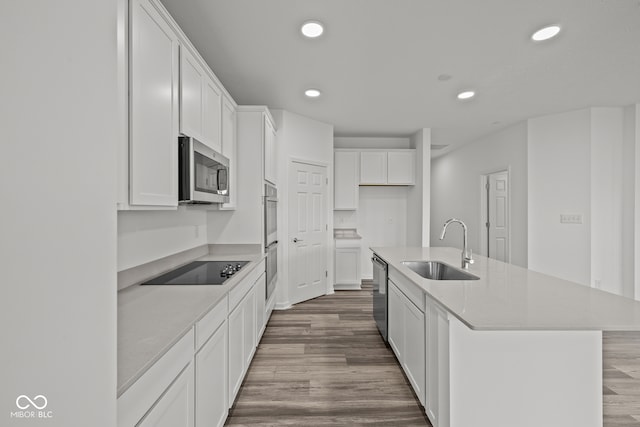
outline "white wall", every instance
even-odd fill
[[[591,154],[590,164],[591,168],[591,258],[590,281],[591,286],[621,295],[623,294],[623,274],[622,243],[623,227],[623,204],[622,200],[623,190],[623,108],[592,108],[590,120]]]
[[[3,138],[0,172],[2,208],[0,212],[0,259],[2,275],[2,296],[0,300],[0,335],[3,341],[0,356],[0,425],[41,426],[65,426],[86,425],[111,427],[116,424],[116,147],[117,112],[116,101],[116,2],[88,2],[83,0],[37,1],[4,3],[0,15],[0,36],[12,46],[3,50],[0,115]],[[32,398],[41,394],[49,400],[45,411],[52,411],[52,419],[11,419],[10,412],[18,411],[15,398],[23,394]]]
[[[288,215],[289,189],[288,180],[290,163],[292,159],[306,160],[318,164],[327,165],[327,176],[329,180],[327,196],[327,213],[328,229],[333,230],[333,126],[293,113],[283,110],[272,110],[278,131],[276,140],[278,155],[277,163],[278,167],[278,232],[281,250],[279,254],[278,273],[279,277],[276,300],[278,307],[286,307],[290,304],[288,282],[289,284],[288,244],[294,236],[288,235]],[[333,292],[333,234],[330,230],[327,234],[327,250],[328,274],[327,292]]]
[[[118,271],[120,271],[143,264],[196,247],[207,244],[207,223],[206,210],[202,207],[188,207],[184,206],[175,211],[118,211]]]
[[[530,269],[588,285],[590,281],[591,242],[590,237],[591,218],[590,213],[590,122],[591,114],[587,109],[536,118],[529,120],[528,139],[528,180],[529,184],[528,201],[528,265]],[[560,214],[583,214],[583,224],[560,224]]]
[[[623,109],[622,150],[622,183],[621,187],[622,195],[622,219],[621,223],[622,235],[622,251],[621,255],[622,265],[621,279],[622,283],[622,295],[631,298],[635,298],[635,243],[637,230],[635,225],[636,199],[635,191],[636,187],[636,144],[640,143],[640,136],[636,132],[636,114],[637,110],[634,104]]]
[[[415,185],[407,187],[407,233],[406,242],[407,246],[430,246],[430,234],[431,168],[431,130],[427,128],[420,130],[413,135],[410,140],[410,148],[416,149],[416,170]]]
[[[376,148],[385,149],[397,149],[412,148],[410,138],[402,137],[334,137],[334,148],[344,148],[367,149],[378,149]]]
[[[431,246],[441,246],[462,247],[462,228],[457,226],[449,228],[444,241],[438,240],[445,220],[454,217],[463,220],[469,228],[468,235],[470,248],[476,253],[487,253],[480,247],[481,225],[481,175],[510,168],[511,250],[511,263],[527,267],[527,122],[522,122],[482,138],[433,160],[431,166]]]
[[[373,275],[371,258],[372,254],[370,247],[381,246],[407,246],[407,195],[408,187],[400,186],[361,186],[358,215],[358,233],[362,236],[361,245],[361,274],[363,279],[372,279]]]

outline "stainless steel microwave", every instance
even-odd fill
[[[192,137],[186,136],[179,136],[179,204],[200,204],[227,203],[229,199],[229,159]]]

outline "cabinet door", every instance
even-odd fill
[[[195,360],[195,369],[196,373],[195,384],[196,388],[195,399],[195,420],[197,426],[223,426],[228,413],[227,382],[227,324],[223,323],[204,345],[196,355]]]
[[[245,363],[244,362],[244,347],[245,343],[244,336],[244,332],[245,328],[244,323],[245,319],[244,314],[244,304],[241,302],[230,314],[228,320],[228,374],[229,396],[228,406],[231,407],[243,380]]]
[[[135,205],[164,206],[177,206],[178,202],[177,140],[178,131],[179,42],[177,36],[155,7],[148,0],[131,0],[130,63],[130,193],[130,204]]]
[[[255,346],[257,346],[261,338],[265,328],[266,324],[266,312],[265,314],[266,306],[266,275],[264,272],[256,282],[255,288],[256,308],[256,339]]]
[[[383,185],[387,183],[387,151],[372,152],[364,151],[360,155],[360,184],[365,185]]]
[[[218,152],[222,152],[221,131],[222,109],[222,90],[206,75],[203,80],[203,143]]]
[[[194,384],[194,372],[193,365],[191,362],[182,372],[164,394],[156,403],[153,408],[149,411],[138,425],[140,427],[173,427],[177,426],[194,427],[194,400],[193,396]]]
[[[356,210],[358,207],[359,185],[359,165],[360,157],[358,152],[354,151],[350,152],[336,151],[334,155],[334,210]]]
[[[404,325],[404,310],[400,292],[392,281],[388,281],[388,341],[396,356],[401,364],[403,359],[404,339],[403,329]]]
[[[181,52],[180,87],[180,130],[183,134],[191,136],[203,141],[203,82],[204,72],[193,55],[184,47]]]
[[[264,179],[276,185],[277,161],[276,151],[275,130],[273,126],[265,115],[264,122]]]
[[[387,156],[388,160],[387,173],[387,184],[392,185],[415,185],[415,151],[390,151]]]
[[[426,346],[426,385],[425,410],[433,425],[438,425],[438,314],[436,309],[427,298],[426,311],[427,309],[426,318],[427,337]]]
[[[229,203],[223,204],[222,209],[226,209],[230,210],[235,209],[237,202],[237,175],[236,167],[237,163],[236,132],[236,114],[234,104],[224,96],[222,108],[222,154],[229,159],[230,163],[229,186]]]
[[[244,359],[244,372],[246,373],[254,354],[256,343],[256,297],[255,292],[256,290],[255,285],[249,292],[245,298],[244,303],[244,335],[243,333],[244,341],[243,351]]]
[[[335,248],[335,285],[360,285],[361,282],[360,277],[360,249],[356,248]]]
[[[425,401],[425,318],[424,313],[417,308],[409,299],[403,297],[404,303],[404,354],[403,367],[410,382],[413,387],[416,394],[423,405]]]

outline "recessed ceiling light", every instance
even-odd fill
[[[451,75],[447,74],[441,74],[436,78],[440,81],[447,81],[451,79],[452,77]]]
[[[320,96],[321,94],[321,92],[317,89],[310,88],[310,89],[305,90],[305,95],[308,97],[312,98],[316,98]]]
[[[560,26],[556,25],[551,25],[553,26],[548,26],[541,29],[535,32],[530,38],[534,41],[542,41],[550,39],[556,36],[560,31]]]
[[[475,96],[475,92],[473,91],[462,91],[464,92],[460,92],[457,96],[458,99],[463,100],[469,99]]]
[[[309,38],[314,38],[318,37],[323,34],[324,30],[323,26],[320,22],[316,21],[307,21],[301,26],[301,31],[303,35]]]

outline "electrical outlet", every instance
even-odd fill
[[[561,214],[560,217],[560,223],[565,224],[583,224],[583,215],[581,214]]]

